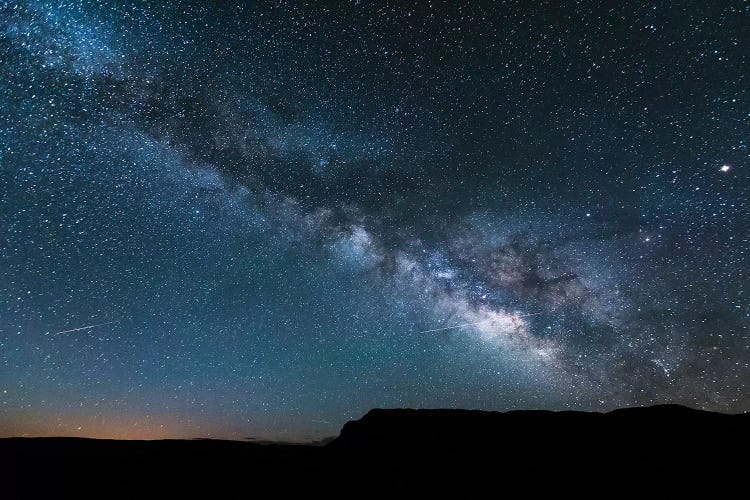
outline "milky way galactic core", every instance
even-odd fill
[[[123,438],[202,437],[316,440],[336,433],[342,424],[374,407],[434,407],[609,410],[620,406],[675,402],[725,412],[750,410],[750,297],[748,289],[750,246],[750,4],[744,1],[627,2],[344,2],[327,6],[300,2],[0,1],[0,435],[64,435]]]

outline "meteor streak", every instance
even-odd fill
[[[55,335],[72,332],[77,331],[86,330],[115,323],[117,323],[120,321],[112,321],[108,322],[98,324],[89,325],[77,328],[51,333],[51,335]],[[46,335],[50,335],[49,331]]]
[[[426,333],[442,331],[476,325],[491,323],[498,321],[497,319],[491,319],[493,320],[488,320],[472,323],[456,325],[445,327],[427,330],[416,332],[419,333]],[[516,315],[510,317],[514,319],[517,319],[534,316],[542,314],[540,311],[536,313],[532,313],[521,315]]]

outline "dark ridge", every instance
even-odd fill
[[[57,496],[137,497],[208,497],[255,493],[270,490],[280,494],[296,491],[357,496],[378,491],[391,493],[415,489],[422,491],[478,491],[488,487],[511,492],[520,485],[535,493],[573,491],[580,487],[615,487],[612,492],[632,491],[639,494],[659,488],[671,494],[678,490],[716,494],[718,488],[741,483],[750,464],[750,414],[732,415],[702,411],[675,405],[620,409],[607,413],[532,411],[513,411],[376,409],[344,425],[339,437],[325,445],[263,444],[244,441],[199,440],[128,441],[69,438],[0,438],[0,453],[7,490],[18,488],[24,498],[53,494]]]
[[[452,456],[465,452],[500,450],[509,451],[518,457],[542,453],[546,456],[563,456],[585,461],[597,456],[628,457],[629,461],[655,460],[667,455],[709,452],[734,456],[750,443],[750,414],[732,415],[698,410],[678,405],[661,405],[649,407],[625,408],[606,413],[567,411],[527,411],[491,412],[476,410],[451,410],[373,409],[361,419],[345,424],[340,435],[330,446],[354,451],[397,450],[401,453],[432,453],[436,450],[449,450]]]

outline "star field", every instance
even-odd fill
[[[750,5],[747,1],[685,2],[465,2],[352,2],[329,6],[291,2],[0,2],[0,435],[69,435],[124,438],[203,437],[313,440],[327,436],[373,407],[422,407],[592,409],[671,402],[720,411],[746,411],[750,402],[750,174]]]

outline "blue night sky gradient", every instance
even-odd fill
[[[577,2],[565,8],[524,2],[351,2],[329,7],[292,2],[0,2],[0,435],[59,435],[126,438],[201,437],[313,440],[335,434],[343,423],[375,407],[534,408],[604,410],[626,405],[674,402],[721,411],[748,411],[750,374],[750,206],[750,5],[746,2]],[[423,334],[431,329],[467,324],[474,325]]]

